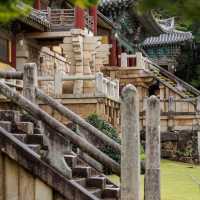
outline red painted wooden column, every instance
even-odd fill
[[[75,7],[75,28],[84,29],[85,27],[85,13],[84,9],[82,9],[79,7]]]
[[[34,7],[36,9],[40,10],[41,8],[41,1],[39,0],[35,0]]]
[[[122,51],[121,47],[118,41],[117,48],[117,55],[118,59],[116,60],[118,60],[117,65],[120,66],[121,66],[121,58],[118,56],[121,55]]]
[[[11,42],[11,63],[12,67],[16,68],[16,37],[13,37],[12,41]]]
[[[93,32],[95,36],[97,33],[97,6],[92,6],[94,7],[91,7],[89,11],[91,17],[92,16],[94,21],[93,28]]]
[[[129,61],[130,67],[134,66],[134,58],[129,58]]]
[[[112,46],[113,47],[109,50],[111,51],[110,54],[110,65],[113,66],[117,66],[117,59],[118,61],[117,54],[117,43],[116,39],[111,36],[109,38],[109,42]]]

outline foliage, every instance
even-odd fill
[[[121,144],[121,139],[118,134],[115,128],[111,127],[113,126],[107,122],[99,117],[97,114],[91,114],[87,119],[88,122],[95,127],[100,130],[109,137],[118,143]],[[114,160],[119,163],[120,163],[121,158],[119,153],[114,150],[110,147],[106,145],[100,145],[100,150],[106,154]],[[141,144],[140,150],[141,148],[140,152],[141,156],[141,160],[145,160],[145,154],[144,149]],[[108,174],[112,173],[107,169],[106,168],[106,173]]]
[[[117,133],[116,129],[113,128],[112,125],[107,122],[99,117],[97,114],[91,114],[87,119],[88,122],[95,127],[100,130],[109,137],[111,138],[118,143],[121,144],[121,140],[118,134]],[[110,147],[106,145],[102,145],[100,148],[100,150],[119,163],[120,163],[120,154],[118,153]]]
[[[82,8],[86,8],[91,7],[98,4],[99,2],[99,0],[71,0],[72,3],[76,5],[77,5]]]
[[[169,16],[177,16],[182,18],[185,20],[199,21],[199,19],[200,1],[196,0],[139,0],[139,9],[144,12],[150,10],[155,9],[159,10],[163,10],[169,14]]]
[[[30,8],[29,6],[25,6],[21,7],[20,4],[20,2],[23,2],[30,5],[34,2],[31,0],[5,0],[0,0],[0,21],[1,23],[4,22],[6,23],[7,22],[22,15],[26,15],[29,12]]]

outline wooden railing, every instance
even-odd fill
[[[47,10],[43,10],[42,13],[47,16],[46,17],[51,24],[51,28],[54,30],[69,30],[73,28],[75,28],[75,9],[54,9],[48,8]],[[85,14],[85,24],[87,29],[92,30],[93,25],[94,21],[92,16],[90,16],[86,11]]]

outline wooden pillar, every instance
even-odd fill
[[[12,63],[12,67],[16,68],[16,39],[15,35],[12,39],[11,46],[11,63],[12,61],[11,65]]]
[[[93,18],[93,31],[94,35],[97,35],[97,6],[92,6],[94,7],[91,7],[89,11],[91,17],[92,15]]]
[[[112,46],[113,47],[109,50],[111,51],[110,54],[110,65],[113,66],[117,66],[118,59],[117,56],[117,42],[115,38],[112,37],[114,36],[110,36],[109,41],[109,42]]]
[[[122,51],[121,47],[118,41],[117,48],[117,65],[120,66],[121,66],[121,58],[118,56],[121,55]]]
[[[138,94],[136,88],[132,85],[127,85],[122,92],[122,101],[121,116],[122,122],[121,120],[122,130],[122,143],[121,166],[121,199],[126,200],[139,200],[140,198],[140,145],[139,122],[139,99]]]
[[[85,27],[85,13],[84,9],[83,9],[79,7],[75,7],[75,28],[84,29]]]
[[[151,96],[147,101],[146,123],[146,162],[145,183],[145,200],[160,200],[160,103],[157,97],[153,96]]]
[[[24,67],[23,84],[24,84],[23,87],[23,93],[24,97],[25,97],[29,100],[34,103],[36,103],[36,89],[38,81],[37,78],[37,67],[35,63],[27,63],[27,65],[26,63]]]
[[[130,57],[132,58],[129,58],[129,66],[132,67],[134,66],[134,58]]]
[[[41,8],[41,0],[35,0],[34,7],[36,9],[40,10]]]

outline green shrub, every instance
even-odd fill
[[[91,114],[87,119],[88,122],[95,127],[101,131],[109,137],[118,143],[121,144],[121,139],[117,133],[116,129],[112,127],[112,125],[107,122],[99,117],[97,114]],[[105,144],[101,144],[103,145],[98,145],[100,146],[100,150],[106,154],[114,160],[119,163],[120,163],[120,154],[114,150],[110,147]]]
[[[121,139],[116,130],[113,126],[101,118],[96,114],[91,114],[87,119],[88,122],[95,127],[101,131],[109,137],[111,138],[118,143],[121,144]],[[121,159],[120,154],[110,147],[105,144],[97,144],[97,147],[103,152],[111,158],[120,164]],[[140,148],[141,160],[144,161],[145,159],[145,152],[143,147],[141,144]],[[105,173],[110,174],[111,174],[111,171],[107,169],[105,169]]]

